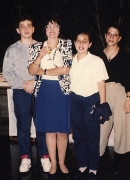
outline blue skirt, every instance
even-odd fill
[[[36,99],[36,117],[35,121],[36,129],[37,132],[52,132],[69,133],[70,131],[70,97],[69,95],[65,95],[63,94],[59,85],[59,82],[55,80],[42,80],[42,82],[38,93]]]

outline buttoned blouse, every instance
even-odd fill
[[[103,60],[97,56],[94,55],[89,52],[88,53],[83,59],[79,60],[77,60],[77,54],[73,59],[72,66],[70,71],[71,83],[70,87],[71,91],[79,95],[86,97],[98,92],[98,88],[97,83],[103,80],[104,80],[108,79],[108,75],[104,64]]]

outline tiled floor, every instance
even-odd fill
[[[40,163],[40,161],[37,152],[37,147],[36,143],[32,143],[31,146],[31,152],[32,156],[31,158],[32,162],[32,166],[30,172],[28,173],[22,173],[24,174],[19,173],[19,165],[20,161],[18,153],[18,148],[17,141],[10,141],[8,134],[8,121],[7,118],[4,122],[3,120],[2,123],[0,127],[0,180],[48,180],[48,176],[47,173],[43,173]],[[97,180],[130,180],[130,153],[126,153],[123,158],[121,163],[122,169],[121,174],[118,176],[112,176],[110,172],[111,162],[112,164],[113,152],[113,147],[110,147],[106,149],[105,158],[105,162],[100,168],[98,172],[98,176]],[[66,157],[66,164],[70,172],[70,175],[73,176],[73,174],[78,167],[77,164],[74,154],[73,149],[73,144],[68,144],[67,152]],[[62,178],[60,177],[56,179],[58,180],[62,180]],[[60,172],[56,173],[59,174],[59,173]],[[73,179],[72,177],[71,180]]]

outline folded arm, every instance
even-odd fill
[[[7,81],[10,85],[11,86],[16,86],[18,87],[22,84],[20,83],[24,83],[23,79],[17,76],[15,72],[15,61],[13,57],[12,49],[10,48],[8,48],[5,54],[3,64],[3,73],[2,71],[3,76]]]
[[[26,81],[23,83],[23,88],[26,92],[31,94],[32,92],[33,94],[34,84],[34,79]]]

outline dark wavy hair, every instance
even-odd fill
[[[45,16],[43,20],[44,27],[43,30],[45,34],[46,30],[45,26],[49,24],[49,21],[51,23],[55,23],[59,25],[60,31],[60,32],[59,36],[62,37],[63,31],[62,26],[62,22],[61,17],[57,14],[50,14],[46,16]]]
[[[122,28],[120,24],[113,22],[115,23],[110,23],[106,28],[105,32],[107,33],[109,28],[113,27],[114,28],[118,30],[119,34],[119,36],[122,36],[123,30],[122,32]]]
[[[16,28],[19,28],[19,23],[23,21],[27,20],[31,21],[32,25],[33,26],[34,26],[34,22],[32,17],[30,15],[26,14],[23,14],[19,16],[18,17],[16,21]]]
[[[77,32],[76,37],[75,35],[74,41],[76,41],[78,36],[78,35],[82,34],[87,35],[89,39],[89,43],[93,42],[92,41],[92,37],[91,34],[89,30],[83,30],[85,31],[81,31]]]

